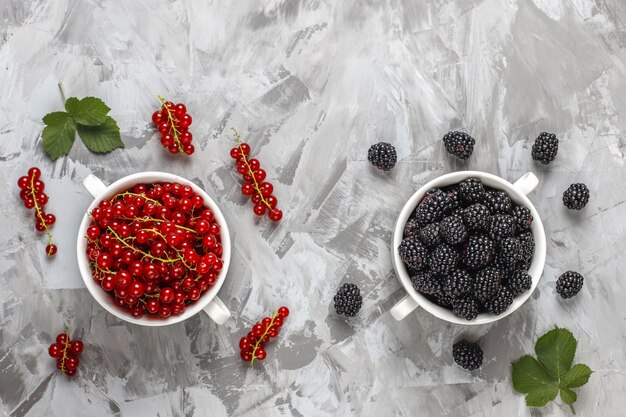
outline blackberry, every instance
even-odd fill
[[[463,264],[470,270],[478,270],[488,265],[492,261],[494,254],[494,244],[492,240],[483,235],[470,235],[463,253],[462,260]]]
[[[531,264],[530,260],[521,260],[516,266],[517,269],[521,271],[528,272],[528,271],[530,268]]]
[[[456,249],[444,243],[435,248],[430,255],[428,263],[432,273],[440,275],[445,275],[452,271],[457,265],[460,256]]]
[[[397,156],[395,147],[388,143],[384,142],[380,142],[371,146],[368,151],[368,159],[376,168],[380,170],[387,171],[391,170],[395,165],[397,161]]]
[[[459,195],[462,201],[470,204],[473,203],[481,202],[486,192],[480,178],[470,177],[459,183]]]
[[[466,340],[462,340],[453,344],[453,358],[456,363],[464,369],[469,370],[474,370],[480,367],[483,361],[483,352],[478,344],[469,342]]]
[[[475,143],[474,139],[466,133],[454,131],[446,133],[443,138],[443,142],[448,153],[454,155],[463,160],[468,159],[472,154]]]
[[[451,306],[453,302],[453,299],[446,294],[440,291],[440,292],[434,294],[428,297],[434,302],[434,303],[442,307],[446,307],[447,308]]]
[[[415,290],[425,294],[435,294],[440,292],[441,286],[439,279],[435,276],[428,272],[419,272],[410,278],[412,283]]]
[[[475,274],[475,282],[473,294],[477,300],[483,303],[495,295],[500,287],[503,275],[501,271],[492,267],[486,267]]]
[[[421,201],[415,211],[415,215],[418,221],[422,225],[429,224],[442,219],[443,215],[443,210],[446,204],[446,193],[439,189],[430,189]]]
[[[504,261],[506,265],[513,265],[522,260],[524,255],[522,243],[516,238],[512,237],[508,237],[503,239],[499,243],[499,254],[501,255],[502,261]]]
[[[470,295],[466,295],[452,302],[452,309],[453,313],[459,317],[464,318],[468,320],[473,320],[478,316],[479,310],[479,303],[474,297]]]
[[[580,183],[576,183],[570,185],[568,189],[564,191],[562,199],[564,204],[568,209],[579,210],[585,207],[589,200],[590,195],[588,187],[584,184]]]
[[[507,310],[509,306],[513,303],[514,296],[508,288],[501,286],[493,297],[484,302],[484,306],[489,312],[497,316]]]
[[[417,231],[417,236],[425,246],[434,246],[440,243],[442,239],[442,231],[440,223],[432,223],[423,227]]]
[[[443,238],[445,242],[451,245],[455,245],[460,243],[467,239],[468,233],[466,228],[461,217],[459,216],[453,215],[446,218],[441,222],[443,229]]]
[[[360,309],[362,305],[362,298],[358,286],[352,283],[344,283],[339,289],[333,300],[335,309],[337,314],[344,314],[348,317],[354,317]]]
[[[512,215],[502,214],[495,214],[491,219],[490,237],[496,241],[498,241],[504,238],[514,236],[516,228],[515,220]]]
[[[428,255],[428,251],[426,248],[416,236],[412,236],[402,240],[402,241],[398,248],[399,254],[402,260],[411,268],[417,270],[421,270],[426,264]]]
[[[487,207],[479,203],[475,203],[465,208],[463,214],[463,219],[464,223],[469,231],[474,231],[485,232],[489,230],[491,217],[489,211]]]
[[[459,208],[461,203],[459,191],[458,187],[454,187],[446,190],[446,201],[444,205],[443,210],[444,214],[450,214]]]
[[[519,268],[516,262],[513,262],[511,259],[504,256],[498,252],[494,257],[490,266],[491,266],[505,273],[510,273]]]
[[[532,232],[528,231],[520,234],[517,237],[521,243],[523,248],[523,255],[522,260],[527,261],[533,257],[535,246],[534,242],[534,238]]]
[[[415,218],[410,218],[405,225],[403,232],[403,238],[405,238],[413,236],[417,234],[419,230],[419,224]]]
[[[510,290],[514,297],[518,295],[529,290],[532,285],[532,277],[525,271],[521,270],[517,270],[510,274],[510,275],[506,281],[506,285]]]
[[[517,230],[527,230],[532,226],[533,218],[530,209],[524,206],[514,206],[512,214],[515,220]]]
[[[489,191],[484,195],[483,202],[485,206],[489,209],[492,214],[508,214],[512,209],[512,202],[508,194],[504,191]]]
[[[459,269],[444,277],[442,281],[442,292],[453,299],[457,299],[462,295],[470,293],[473,291],[474,283],[473,277],[465,270]]]
[[[539,161],[543,164],[548,164],[555,159],[558,149],[558,145],[559,141],[555,134],[550,133],[542,132],[537,138],[532,146],[532,159]]]
[[[557,280],[556,287],[557,292],[561,297],[565,299],[573,297],[582,289],[584,280],[583,276],[576,272],[572,271],[567,271],[560,276]]]

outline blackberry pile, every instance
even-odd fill
[[[487,187],[477,178],[468,178],[460,183],[443,188],[429,190],[413,212],[405,227],[403,240],[398,248],[399,254],[408,269],[414,288],[435,303],[452,311],[459,317],[472,320],[484,312],[499,315],[508,309],[515,297],[529,290],[533,282],[528,272],[534,252],[534,240],[530,228],[534,219],[528,207],[516,205],[505,192]]]

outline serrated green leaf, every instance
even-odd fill
[[[541,336],[537,341],[535,347],[535,351],[537,358],[550,374],[558,379],[568,371],[572,364],[576,349],[576,341],[573,335],[568,329],[556,328]]]
[[[93,152],[98,153],[104,153],[109,152],[117,148],[123,148],[124,145],[121,139],[118,126],[114,119],[109,116],[107,116],[102,124],[98,126],[89,126],[77,125],[78,134],[87,148]]]
[[[93,97],[86,97],[80,100],[74,97],[71,97],[66,101],[65,106],[66,110],[70,113],[76,124],[90,126],[98,126],[104,123],[110,109],[101,99]]]
[[[566,404],[573,404],[576,400],[577,398],[577,394],[571,390],[567,388],[561,388],[560,393],[561,400]]]
[[[525,355],[517,361],[513,363],[512,375],[513,385],[516,391],[523,393],[528,393],[545,388],[545,389],[552,388],[558,391],[556,379],[548,373],[544,367],[533,357],[529,355]]]
[[[555,399],[559,391],[558,388],[552,386],[548,388],[532,391],[527,394],[525,399],[527,406],[536,407],[540,407],[544,406],[549,402]]]
[[[52,112],[43,117],[43,121],[46,125],[42,132],[42,141],[45,152],[54,160],[61,156],[66,155],[70,152],[75,139],[76,129],[73,121],[69,113],[63,112]]]
[[[583,364],[576,364],[564,374],[561,380],[562,387],[573,388],[579,387],[587,383],[592,373],[592,371],[587,365]]]

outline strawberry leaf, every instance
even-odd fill
[[[63,112],[52,112],[43,117],[43,121],[46,125],[42,132],[42,141],[45,152],[54,160],[64,155],[68,154],[72,147],[75,139],[76,129],[75,125],[69,113]]]
[[[574,388],[579,387],[587,383],[593,371],[587,365],[581,364],[576,364],[568,371],[563,375],[562,380],[563,385],[569,388]]]
[[[74,97],[71,97],[66,101],[65,106],[66,110],[70,113],[76,124],[90,126],[98,126],[104,123],[107,115],[110,109],[101,99],[93,97],[86,97],[80,100]]]
[[[566,329],[555,328],[542,336],[537,341],[535,347],[535,351],[537,358],[546,369],[553,375],[557,377],[560,377],[571,368],[576,349],[576,341],[572,333]]]
[[[117,148],[121,148],[125,147],[121,139],[118,126],[114,119],[109,116],[107,116],[102,124],[98,126],[91,126],[77,125],[78,134],[85,145],[90,151],[97,153],[107,153]]]

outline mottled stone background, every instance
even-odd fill
[[[626,401],[625,221],[626,5],[622,0],[445,0],[333,1],[79,0],[1,0],[0,5],[0,320],[0,415],[20,416],[570,416],[559,400],[542,410],[530,410],[512,389],[509,363],[531,349],[537,337],[556,325],[570,328],[579,340],[577,358],[596,371],[576,402],[579,416],[625,416]],[[159,329],[128,325],[102,310],[84,288],[76,267],[74,244],[79,221],[90,200],[80,181],[91,172],[110,182],[129,173],[159,169],[190,178],[216,199],[230,224],[234,247],[231,270],[220,294],[234,317],[220,328],[202,314],[181,324]],[[548,258],[543,279],[526,306],[495,324],[471,328],[448,324],[418,310],[402,322],[393,321],[388,309],[405,294],[393,273],[389,248],[394,221],[405,201],[424,182],[442,174],[467,168],[488,171],[512,180],[530,170],[542,181],[531,197],[541,213],[548,237]],[[63,82],[67,95],[101,97],[110,105],[127,147],[104,156],[90,154],[78,140],[69,156],[52,163],[43,153],[40,138],[43,115],[62,106],[56,82]],[[276,226],[255,218],[250,205],[240,194],[240,180],[229,159],[231,125],[242,131],[269,174],[286,217]],[[186,103],[192,115],[197,152],[189,159],[167,155],[161,147],[149,121],[158,93]],[[59,219],[53,230],[60,249],[55,260],[44,259],[44,240],[34,231],[32,215],[19,205],[16,181],[32,164],[42,167],[50,196],[49,208]],[[241,362],[236,344],[251,322],[285,303],[293,312],[265,362],[251,370]],[[70,380],[58,374],[46,351],[52,337],[67,325],[87,343],[78,377]],[[364,295],[364,306],[358,317],[349,321],[335,315],[329,304],[339,283],[358,282]],[[450,346],[461,336],[479,339],[486,355],[483,368],[469,374],[453,364]],[[479,141],[473,156],[466,164],[449,159],[439,140],[449,129],[468,130]],[[381,139],[394,143],[399,153],[399,163],[389,175],[377,174],[366,161],[367,147]],[[561,139],[558,159],[547,168],[530,159],[531,142],[542,130],[555,131]],[[579,213],[568,212],[559,201],[563,190],[577,180],[587,183],[592,191],[591,204]],[[580,271],[587,278],[581,294],[566,302],[555,296],[555,278],[568,268]]]

